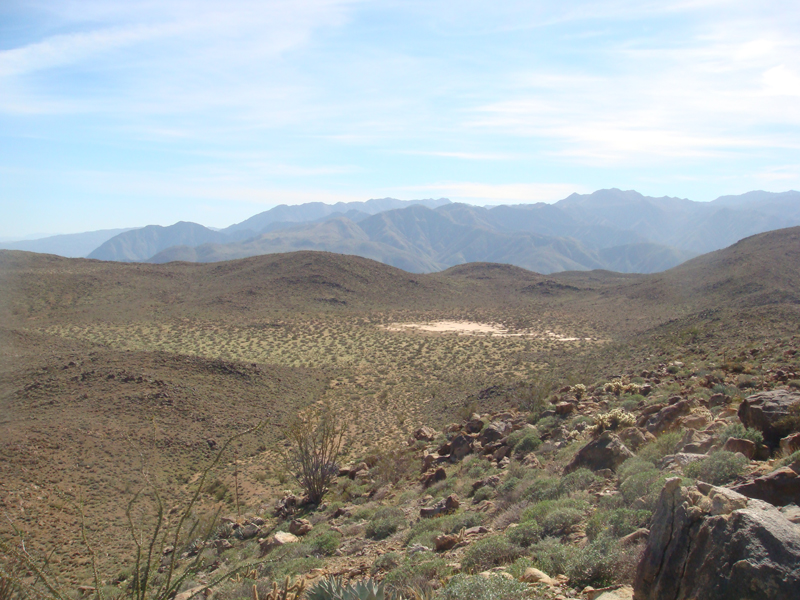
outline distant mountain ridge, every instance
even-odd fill
[[[607,189],[588,194],[573,194],[559,202],[482,207],[453,203],[445,198],[405,201],[388,198],[328,205],[318,202],[294,206],[280,205],[218,231],[194,223],[180,222],[168,227],[151,226],[119,233],[88,253],[88,258],[133,262],[213,262],[263,254],[312,249],[363,256],[413,272],[433,272],[467,262],[501,262],[544,273],[568,270],[606,269],[621,272],[651,273],[666,270],[695,256],[722,248],[755,234],[800,224],[800,191],[778,193],[755,191],[737,196],[723,196],[709,203],[671,197],[651,198],[631,190]]]

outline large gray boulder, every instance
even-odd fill
[[[761,392],[748,397],[740,405],[738,411],[738,417],[745,426],[760,430],[763,434],[765,442],[774,447],[778,446],[781,438],[793,432],[793,428],[782,425],[780,421],[789,416],[792,408],[800,405],[800,393],[787,390],[772,390],[774,391]]]
[[[792,467],[782,467],[764,476],[758,477],[733,487],[733,490],[748,497],[765,501],[776,506],[786,506],[791,504],[800,505],[800,475]]]
[[[565,467],[564,472],[569,473],[582,467],[586,467],[593,471],[605,469],[615,470],[623,462],[634,455],[622,442],[618,436],[609,431],[605,431],[600,437],[581,448],[571,462]]]
[[[786,515],[768,503],[751,499],[730,490],[701,483],[695,488],[682,488],[680,477],[666,481],[651,522],[648,544],[638,568],[634,584],[634,600],[768,600],[797,600],[800,587],[800,526],[788,520]]]

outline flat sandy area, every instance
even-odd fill
[[[543,333],[530,331],[511,332],[497,324],[466,321],[452,321],[445,320],[425,323],[395,323],[385,327],[391,331],[401,331],[414,330],[437,333],[454,333],[458,335],[490,335],[508,337],[548,337],[560,341],[575,341],[580,338],[562,336],[549,331]]]

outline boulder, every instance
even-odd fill
[[[653,435],[648,432],[640,430],[636,427],[628,427],[628,428],[621,430],[618,435],[625,445],[634,451],[636,451],[645,444],[655,439]]]
[[[541,570],[532,567],[528,567],[520,578],[521,581],[527,583],[536,583],[540,582],[551,586],[556,585],[556,581],[551,578]]]
[[[494,421],[483,429],[479,435],[478,440],[483,446],[500,440],[506,437],[513,429],[511,422],[501,421]]]
[[[299,542],[299,538],[292,534],[287,532],[278,532],[267,538],[258,540],[262,557],[263,556],[275,548],[286,544]]]
[[[609,431],[605,431],[600,437],[581,448],[574,458],[564,469],[564,474],[569,473],[583,467],[596,471],[603,469],[615,470],[623,462],[634,455],[622,442],[618,436]]]
[[[426,488],[435,483],[444,480],[448,477],[444,468],[441,467],[432,472],[424,475],[421,480],[422,485]]]
[[[795,433],[782,438],[779,442],[779,448],[788,454],[791,454],[799,450],[800,450],[800,433]]]
[[[792,504],[800,504],[800,475],[791,468],[783,467],[771,473],[736,486],[731,489],[750,498],[762,500],[776,506],[786,506]]]
[[[454,534],[443,534],[434,538],[435,550],[438,552],[449,550],[456,546],[461,540],[461,536]]]
[[[706,455],[689,453],[678,453],[665,456],[659,461],[659,469],[668,469],[675,466],[684,467],[689,464],[706,458]]]
[[[473,434],[478,433],[482,430],[484,426],[484,422],[478,417],[473,416],[470,420],[466,423],[464,428],[467,433],[471,433]]]
[[[646,429],[652,434],[657,435],[671,430],[677,427],[680,417],[690,414],[691,408],[691,402],[688,400],[679,400],[673,404],[666,406],[650,417],[645,424]]]
[[[568,402],[560,402],[555,405],[555,411],[557,415],[566,415],[570,414],[576,410],[575,404]]]
[[[682,453],[695,454],[706,454],[713,445],[715,441],[714,436],[691,429],[687,429],[681,439],[677,446],[677,451]]]
[[[433,507],[427,507],[420,509],[420,518],[431,518],[439,515],[440,514],[452,512],[459,508],[460,503],[456,494],[451,494],[451,495],[435,504]]]
[[[750,499],[731,490],[702,484],[695,488],[682,488],[680,478],[671,478],[664,485],[652,519],[650,535],[634,581],[634,597],[638,600],[687,600],[695,598],[707,600],[754,599],[787,600],[796,598],[800,583],[800,526],[790,522],[778,509],[762,501]]]
[[[309,520],[305,519],[295,519],[290,522],[289,528],[289,532],[294,535],[300,537],[304,536],[312,530],[313,526]]]
[[[414,432],[413,436],[415,440],[422,441],[432,441],[436,436],[436,431],[430,427],[426,426],[422,426]]]
[[[472,484],[473,493],[479,489],[483,487],[488,486],[494,488],[498,486],[501,481],[500,477],[496,475],[492,475],[484,479],[476,481]]]
[[[254,524],[250,523],[238,529],[237,535],[243,540],[248,540],[257,537],[261,532],[259,527]]]
[[[787,390],[774,390],[755,394],[745,399],[740,405],[737,413],[740,420],[745,426],[755,428],[762,432],[766,443],[773,447],[778,446],[780,439],[793,432],[791,427],[783,426],[778,422],[790,415],[790,409],[795,406],[800,405],[800,392],[791,392]]]
[[[755,457],[757,449],[756,444],[750,440],[730,437],[724,445],[722,450],[735,453],[739,452],[751,460]]]
[[[449,443],[450,449],[449,455],[451,460],[460,460],[462,459],[473,451],[473,439],[467,435],[461,434],[457,436]]]
[[[628,585],[622,585],[611,589],[595,590],[595,593],[589,596],[590,600],[633,600],[634,596],[632,587]]]

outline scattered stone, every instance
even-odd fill
[[[474,492],[483,487],[488,486],[493,488],[497,487],[500,483],[500,477],[496,475],[492,475],[484,479],[476,481],[472,484],[472,488],[473,492]]]
[[[478,433],[482,430],[484,426],[484,422],[477,416],[473,415],[473,417],[466,423],[464,428],[467,433],[473,434]]]
[[[729,403],[729,397],[722,393],[713,394],[709,399],[708,402],[709,407],[723,406]]]
[[[570,414],[576,410],[576,406],[572,403],[568,402],[561,402],[555,405],[555,411],[557,415],[566,415]]]
[[[675,454],[664,456],[659,463],[659,468],[663,470],[675,467],[683,467],[694,462],[705,459],[706,455],[701,454],[685,453],[681,452]]]
[[[286,544],[299,542],[299,538],[292,534],[287,532],[278,532],[267,538],[259,540],[259,544],[262,557],[275,548]]]
[[[436,431],[431,428],[426,426],[422,426],[414,432],[413,436],[415,440],[422,441],[432,441],[436,436]]]
[[[706,454],[710,448],[715,444],[714,436],[691,429],[687,429],[677,446],[677,452],[689,454]]]
[[[623,546],[633,545],[643,540],[647,540],[650,532],[648,528],[641,528],[619,539],[619,543]]]
[[[250,523],[238,529],[237,536],[244,540],[248,540],[254,538],[258,536],[260,532],[260,528],[252,523]]]
[[[459,508],[460,503],[456,494],[451,494],[446,498],[438,502],[432,507],[420,509],[420,518],[431,518],[440,514],[452,512]]]
[[[456,546],[461,540],[461,536],[457,534],[445,534],[438,536],[434,539],[435,549],[438,552],[449,550]]]
[[[705,485],[687,489],[680,486],[681,478],[671,478],[665,483],[651,522],[651,533],[634,581],[635,597],[639,600],[653,600],[685,598],[702,598],[706,600],[725,600],[733,598],[768,598],[772,600],[796,599],[800,583],[800,526],[793,524],[776,508],[764,502],[747,498],[731,490]]]
[[[523,466],[533,469],[541,469],[542,467],[540,462],[534,453],[530,452],[523,458],[521,462]]]
[[[234,547],[230,541],[226,539],[218,539],[213,542],[213,546],[217,553],[219,554],[225,551]]]
[[[598,590],[594,590],[593,594],[589,596],[589,600],[633,600],[634,596],[634,591],[632,587],[628,585],[624,585],[620,586],[613,586],[609,588],[605,588]]]
[[[769,474],[731,488],[741,494],[750,498],[762,500],[776,506],[786,506],[792,504],[800,504],[800,475],[789,467],[783,467]]]
[[[474,527],[468,528],[464,530],[464,535],[466,536],[484,534],[491,532],[489,529],[483,526],[476,526]]]
[[[289,532],[294,535],[300,537],[304,536],[312,530],[313,526],[309,520],[305,519],[295,519],[290,522],[289,527]]]
[[[800,393],[786,390],[774,390],[755,394],[745,399],[740,405],[737,413],[740,420],[746,427],[751,427],[761,431],[766,442],[772,446],[778,446],[781,438],[793,432],[785,429],[778,425],[778,421],[790,415],[790,409],[794,406],[800,404]]]
[[[755,457],[757,449],[756,445],[753,441],[745,439],[730,437],[723,446],[723,450],[726,451],[735,453],[739,452],[751,460]]]
[[[528,567],[520,578],[520,581],[527,583],[536,583],[541,582],[552,586],[557,583],[545,573],[538,569],[532,567]]]
[[[623,461],[635,455],[622,443],[618,436],[609,431],[605,431],[600,437],[581,448],[574,458],[564,469],[565,475],[582,467],[586,467],[594,471],[605,469],[615,470]]]

